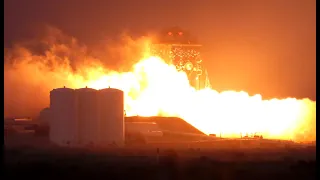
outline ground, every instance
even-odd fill
[[[89,148],[76,149],[68,148],[60,148],[50,144],[45,138],[36,138],[29,136],[22,137],[11,137],[5,139],[5,162],[6,174],[11,180],[19,177],[55,179],[60,178],[67,179],[65,178],[118,179],[126,179],[130,178],[142,180],[143,179],[195,179],[199,180],[206,179],[301,179],[305,180],[310,179],[315,179],[316,168],[316,163],[315,158],[316,150],[315,146],[294,146],[254,148],[246,147],[233,148],[223,147],[215,147],[197,148],[196,143],[187,147],[164,144],[143,145],[127,147]]]

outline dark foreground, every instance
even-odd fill
[[[33,147],[24,145],[24,146],[5,147],[5,161],[4,161],[7,179],[29,178],[34,179],[73,179],[77,178],[86,179],[108,179],[112,180],[121,179],[146,179],[150,180],[155,179],[179,179],[183,180],[194,179],[200,180],[205,179],[224,179],[228,180],[237,179],[252,179],[256,180],[271,179],[273,180],[278,179],[284,180],[303,179],[301,180],[315,179],[316,170],[315,151],[315,147],[307,147],[274,149],[270,148],[266,149],[215,149],[202,149],[194,148],[176,149],[165,147],[160,147],[158,152],[157,148],[148,146],[120,148],[96,149],[71,149],[52,147]]]

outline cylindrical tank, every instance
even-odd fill
[[[82,88],[80,89],[76,89],[78,113],[79,131],[79,141],[81,145],[96,145],[99,141],[99,126],[98,107],[98,103],[97,90],[89,88]]]
[[[50,131],[49,135],[51,140],[52,141],[57,144],[66,146],[73,145],[77,144],[77,134],[78,136],[77,127],[77,109],[76,98],[74,89],[66,88],[60,88],[54,89],[50,92],[50,119],[49,121]]]
[[[124,145],[124,92],[118,89],[108,88],[99,90],[98,94],[99,98],[98,97],[99,106],[100,128],[100,140],[101,145],[109,145],[113,144],[119,146]]]
[[[50,108],[44,108],[44,109],[40,111],[39,118],[39,123],[42,125],[48,125],[50,117]]]

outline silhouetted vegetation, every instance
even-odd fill
[[[61,148],[57,147],[43,148],[37,148],[25,145],[9,148],[5,148],[5,165],[7,176],[11,179],[16,179],[22,176],[30,178],[41,178],[50,179],[65,178],[116,179],[126,179],[130,178],[142,180],[147,179],[181,179],[185,180],[192,179],[202,180],[209,179],[296,179],[315,179],[316,167],[316,163],[315,159],[303,158],[313,152],[315,158],[315,148],[289,148],[282,150],[275,150],[270,151],[249,149],[245,150],[209,150],[205,151],[201,149],[179,149],[181,150],[169,149],[140,147],[128,148],[114,148],[116,147],[101,149],[77,148]]]

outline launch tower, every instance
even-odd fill
[[[201,49],[202,45],[200,44],[187,32],[178,27],[174,27],[165,30],[161,32],[151,46],[151,55],[158,56],[165,60],[170,64],[174,64],[178,71],[183,71],[187,74],[190,84],[197,90],[206,88],[211,86],[208,77],[207,71],[203,65],[203,61],[201,57]]]

